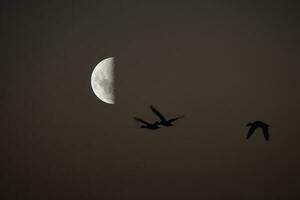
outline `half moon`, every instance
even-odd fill
[[[94,69],[91,76],[91,83],[92,89],[95,94],[98,98],[104,102],[109,104],[113,104],[115,103],[114,80],[114,59],[115,58],[112,57],[105,59],[98,63]]]

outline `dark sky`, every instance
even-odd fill
[[[3,200],[97,200],[150,200],[154,199],[259,200],[299,199],[300,158],[299,133],[300,96],[299,23],[299,4],[289,1],[267,3],[263,1],[171,1],[158,3],[137,1],[67,1],[63,0],[43,1],[4,0],[0,5],[1,35],[0,39],[1,47],[1,101],[0,168],[1,194]],[[112,56],[116,58],[116,105],[104,104],[94,95],[90,86],[90,75],[96,64],[103,59]],[[169,117],[185,114],[185,118],[176,122],[174,127],[152,131],[142,130],[132,117],[137,116],[150,120],[156,119],[149,109],[150,103],[154,105]],[[249,140],[245,139],[247,132],[246,123],[259,119],[271,125],[269,142],[265,142],[260,131]]]

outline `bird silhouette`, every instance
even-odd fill
[[[144,124],[145,125],[141,125],[140,128],[146,128],[151,130],[155,130],[160,128],[159,124],[161,123],[157,122],[157,121],[152,124],[140,118],[136,117],[134,117],[135,120]]]
[[[249,139],[253,133],[254,133],[257,128],[262,128],[263,134],[265,138],[266,141],[270,140],[269,139],[269,133],[268,129],[269,125],[263,122],[259,121],[256,121],[252,123],[249,123],[245,126],[250,126],[247,137],[247,139]]]
[[[159,123],[164,126],[169,127],[169,126],[173,126],[172,122],[173,122],[179,119],[184,117],[185,116],[181,116],[174,118],[172,118],[167,120],[152,104],[150,107],[153,112],[158,116],[161,121]]]

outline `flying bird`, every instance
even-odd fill
[[[155,122],[152,124],[140,118],[136,117],[134,117],[135,120],[144,124],[139,127],[142,128],[146,128],[151,130],[155,130],[160,128],[159,124],[160,124],[159,122]]]
[[[164,126],[169,127],[169,126],[173,126],[172,122],[173,122],[179,119],[184,117],[185,116],[180,116],[175,118],[167,119],[152,105],[150,107],[153,112],[158,116],[161,121],[159,123]]]
[[[266,141],[270,140],[269,139],[269,133],[268,129],[269,125],[263,122],[259,121],[256,121],[252,123],[249,123],[245,126],[250,126],[247,137],[247,139],[249,139],[253,133],[254,133],[257,128],[261,128]]]

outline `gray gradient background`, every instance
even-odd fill
[[[166,199],[205,199],[209,200],[230,199],[244,200],[299,199],[300,158],[299,139],[300,85],[299,72],[299,5],[290,1],[273,2],[203,1],[146,3],[139,1],[7,1],[1,1],[1,104],[0,158],[1,162],[1,196],[3,200],[28,199],[32,200],[95,199],[139,200]],[[116,57],[117,104],[112,106],[99,101],[90,88],[90,76],[94,67],[100,60],[111,56]],[[185,114],[186,118],[178,121],[174,127],[161,129],[155,132],[140,129],[132,117],[136,115],[149,120],[156,120],[148,108],[149,104],[154,104],[169,117]],[[271,124],[271,142],[265,142],[261,133],[255,134],[249,141],[245,140],[247,130],[245,123],[259,119]]]

